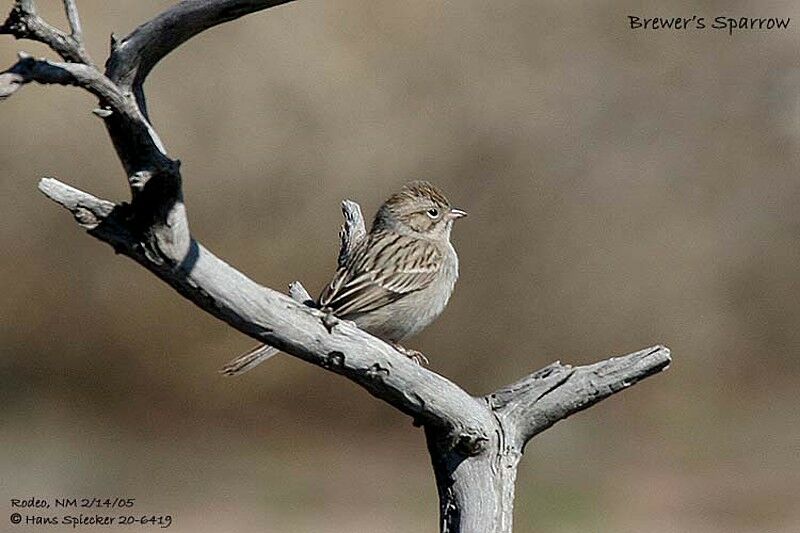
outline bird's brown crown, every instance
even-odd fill
[[[427,200],[434,204],[444,208],[450,208],[450,203],[441,191],[429,182],[422,180],[416,180],[407,184],[398,192],[389,197],[384,204],[390,208],[400,205],[403,205],[420,199]]]

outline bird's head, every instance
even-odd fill
[[[377,212],[373,227],[392,230],[398,232],[435,240],[448,239],[454,221],[467,215],[465,211],[452,207],[441,191],[427,181],[413,181],[404,186],[401,190],[388,198]]]

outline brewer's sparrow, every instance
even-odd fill
[[[465,216],[466,212],[452,207],[443,194],[431,184],[423,181],[415,181],[404,186],[401,191],[389,197],[377,212],[369,233],[358,243],[322,292],[315,305],[341,319],[352,321],[360,328],[392,344],[402,353],[418,362],[427,361],[420,352],[403,348],[397,342],[419,332],[434,320],[445,308],[458,276],[458,258],[449,238],[454,220]],[[220,371],[227,375],[239,375],[279,352],[269,345],[261,345],[227,363]]]

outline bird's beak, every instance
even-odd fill
[[[457,219],[462,218],[467,216],[467,212],[463,210],[456,208],[454,208],[450,210],[450,214],[453,219]]]

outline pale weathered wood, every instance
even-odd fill
[[[105,72],[100,72],[85,52],[75,0],[63,0],[72,34],[67,35],[37,17],[33,0],[18,0],[0,32],[45,43],[63,58],[63,63],[22,55],[16,64],[0,75],[0,98],[8,98],[28,82],[79,86],[97,96],[100,102],[94,113],[103,119],[128,179],[132,198],[127,204],[101,199],[49,177],[41,180],[39,187],[46,196],[65,207],[91,235],[111,245],[116,251],[135,260],[196,305],[245,334],[320,367],[341,374],[408,415],[424,427],[439,492],[442,531],[452,533],[511,533],[516,470],[528,440],[557,422],[669,366],[669,350],[659,346],[578,368],[554,364],[484,397],[474,397],[449,380],[414,363],[387,344],[344,321],[331,320],[313,307],[311,297],[298,281],[289,286],[290,297],[260,285],[212,254],[191,236],[183,200],[179,162],[171,158],[148,119],[143,88],[144,79],[158,61],[188,39],[206,29],[286,1],[230,0],[185,0],[168,9],[120,40],[114,39]],[[341,265],[367,232],[359,204],[344,201],[339,261]]]
[[[441,528],[442,532],[511,532],[515,483],[518,464],[529,440],[552,425],[637,382],[666,368],[671,362],[669,350],[661,345],[637,352],[575,368],[555,363],[484,397],[483,405],[491,411],[494,421],[489,440],[481,453],[466,457],[457,450],[448,449],[446,441],[440,441],[440,433],[434,428],[426,428],[428,446],[431,451],[440,499]]]
[[[57,53],[64,61],[89,64],[93,62],[83,46],[82,33],[77,10],[74,4],[74,0],[64,0],[65,7],[72,34],[68,35],[44,21],[36,12],[34,0],[20,0],[15,2],[13,7],[6,21],[0,28],[0,34],[9,34],[14,36],[18,39],[29,39],[44,43]]]
[[[337,262],[338,266],[342,268],[355,247],[366,235],[366,227],[362,212],[359,204],[350,200],[344,200],[342,203],[342,212],[345,220],[340,230],[340,250]]]

